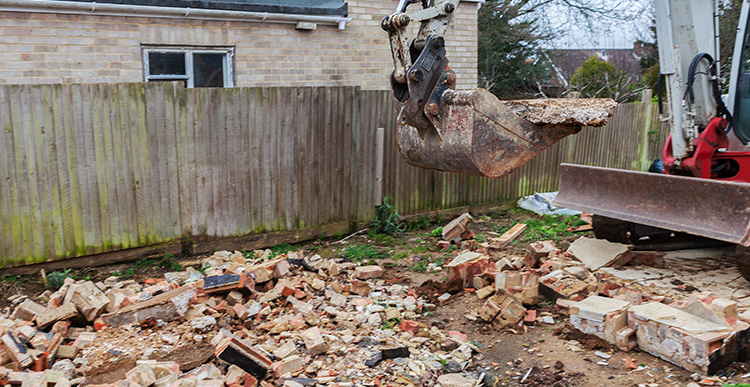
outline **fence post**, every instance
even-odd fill
[[[375,171],[374,204],[377,206],[382,204],[383,180],[384,147],[385,138],[384,138],[385,128],[377,128],[375,145],[376,149]]]
[[[641,135],[641,143],[639,147],[639,154],[640,166],[639,170],[643,172],[647,170],[651,162],[649,158],[649,133],[652,129],[652,114],[653,104],[651,101],[653,93],[652,89],[646,89],[642,91],[641,102],[644,108],[642,111],[645,116],[643,122],[644,122]]]

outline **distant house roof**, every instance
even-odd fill
[[[558,75],[563,77],[568,83],[575,72],[589,57],[594,56],[613,65],[618,69],[628,74],[632,79],[637,80],[641,78],[641,70],[639,62],[643,54],[636,48],[632,49],[565,49],[551,50],[550,55]]]
[[[348,4],[342,0],[95,0],[56,0],[60,1],[71,1],[85,3],[103,3],[123,5],[132,5],[189,8],[252,12],[284,13],[289,14],[314,15],[348,16]]]

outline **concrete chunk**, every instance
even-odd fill
[[[572,243],[567,251],[571,253],[589,269],[593,271],[606,266],[617,267],[624,265],[632,258],[632,253],[633,245],[629,245],[614,243],[605,240],[582,237]]]

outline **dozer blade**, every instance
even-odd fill
[[[584,126],[603,126],[616,104],[612,99],[560,99],[501,101],[486,90],[457,91],[450,89],[441,95],[439,104],[433,104],[434,111],[425,113],[425,122],[427,118],[434,129],[417,128],[408,125],[405,116],[408,102],[401,103],[400,122],[397,137],[400,154],[412,165],[423,168],[497,178],[508,174],[530,161],[542,151],[566,136],[576,133]]]
[[[739,244],[750,247],[750,184],[679,176],[567,164],[560,164],[560,188],[554,205],[632,222]]]

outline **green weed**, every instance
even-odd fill
[[[409,248],[413,254],[423,254],[429,252],[429,248],[427,246],[423,245],[417,245],[409,247]]]
[[[426,272],[428,264],[428,260],[424,259],[419,260],[419,261],[409,268],[409,270],[422,273]]]
[[[394,243],[395,241],[394,237],[390,235],[384,234],[380,234],[371,229],[371,230],[368,231],[368,237],[373,241],[378,244],[383,245],[389,245]]]
[[[71,270],[68,268],[61,272],[59,271],[54,271],[48,274],[47,275],[47,287],[53,290],[58,290],[63,285],[66,278],[75,278],[74,274],[70,274]]]
[[[409,232],[428,228],[432,223],[428,216],[422,216],[411,219],[407,222],[405,227],[405,231]]]
[[[166,254],[161,260],[158,264],[159,267],[163,269],[168,269],[174,271],[178,271],[182,270],[182,266],[178,263],[175,256],[171,254]]]
[[[375,232],[377,234],[383,234],[394,235],[401,234],[403,231],[402,218],[395,207],[389,203],[389,198],[387,197],[383,199],[383,204],[376,206],[376,216],[371,222],[371,227]]]
[[[431,231],[430,235],[433,237],[442,237],[443,228],[441,227],[437,227]]]
[[[242,253],[243,257],[248,260],[252,260],[256,258],[255,251],[253,251],[243,250]]]
[[[407,258],[409,255],[410,254],[406,251],[400,251],[393,255],[393,259],[395,260],[399,260]]]
[[[392,318],[385,321],[381,328],[382,330],[389,329],[401,323],[401,319],[396,317],[397,318]]]
[[[352,245],[345,248],[342,254],[345,259],[351,260],[355,262],[365,261],[369,261],[375,259],[387,258],[389,254],[371,245],[362,245]]]
[[[271,246],[272,256],[275,257],[279,255],[284,254],[285,254],[295,249],[294,248],[293,246],[287,243],[283,243],[285,244],[277,244],[272,247]]]
[[[130,268],[123,272],[119,271],[112,272],[112,275],[115,276],[120,277],[120,279],[127,279],[131,278],[135,276],[135,272],[134,268]]]

